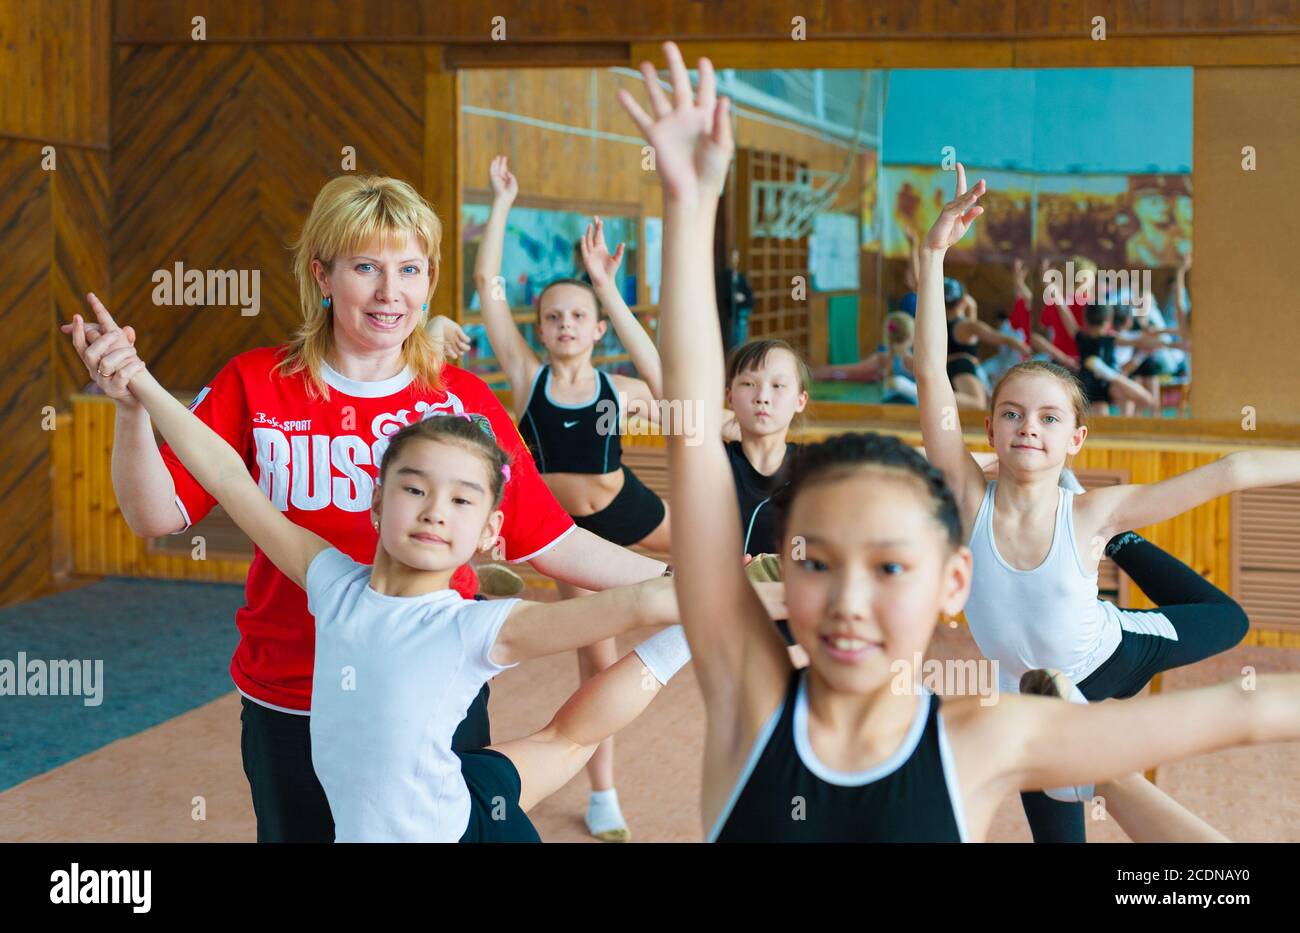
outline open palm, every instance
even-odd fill
[[[594,225],[590,223],[580,241],[581,252],[585,267],[594,287],[600,287],[612,281],[623,259],[625,245],[621,243],[614,255],[610,254],[604,235],[603,224],[599,216],[593,216]]]
[[[660,175],[666,194],[676,200],[689,200],[704,192],[715,194],[720,191],[727,174],[734,149],[727,98],[717,99],[713,67],[706,57],[698,63],[699,83],[698,92],[692,92],[689,76],[680,52],[675,43],[667,42],[664,47],[672,81],[672,98],[671,102],[660,86],[657,73],[651,63],[643,62],[641,68],[654,117],[649,116],[626,89],[618,90],[618,98],[653,149],[656,169]]]
[[[946,204],[926,236],[925,247],[935,250],[946,250],[957,243],[964,236],[975,218],[985,210],[976,203],[987,190],[983,178],[968,191],[964,166],[959,162],[956,167],[957,177],[957,189],[955,198]]]

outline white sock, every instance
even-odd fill
[[[586,817],[586,823],[590,833],[595,834],[626,828],[626,823],[620,808],[616,789],[612,788],[605,790],[591,792]]]
[[[665,629],[645,640],[634,649],[646,667],[660,683],[666,685],[673,675],[692,658],[682,625],[678,624]]]

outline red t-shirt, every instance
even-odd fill
[[[283,349],[267,346],[234,357],[197,396],[190,409],[237,450],[269,499],[296,524],[315,532],[357,562],[372,563],[379,538],[368,517],[372,493],[388,438],[410,422],[439,415],[477,413],[486,416],[498,442],[512,457],[511,477],[504,490],[502,536],[509,562],[528,561],[558,543],[575,525],[543,483],[513,421],[487,385],[474,375],[449,364],[442,369],[443,391],[417,391],[410,371],[380,382],[357,382],[325,366],[323,376],[330,389],[330,400],[308,397],[306,373],[287,378],[271,372]],[[314,620],[307,609],[306,593],[256,548],[246,583],[246,605],[235,615],[241,638],[230,665],[231,676],[240,692],[261,704],[303,714],[310,711],[314,650]],[[167,444],[161,452],[175,483],[178,504],[189,526],[201,520],[217,502],[192,477]],[[457,569],[451,584],[468,599],[478,586],[470,567]]]
[[[1051,328],[1053,344],[1064,353],[1072,357],[1079,357],[1078,349],[1075,341],[1063,324],[1059,316],[1060,310],[1059,305],[1049,302],[1044,305],[1040,316],[1040,320],[1043,326]],[[1077,298],[1070,301],[1069,309],[1077,323],[1082,327],[1084,319],[1084,306],[1078,302]]]
[[[1012,329],[1018,332],[1022,340],[1028,341],[1032,333],[1031,310],[1029,305],[1024,297],[1020,296],[1016,299],[1008,318],[1009,323]]]

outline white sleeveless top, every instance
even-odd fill
[[[1052,541],[1044,562],[1032,570],[1018,570],[1007,563],[998,551],[991,531],[996,481],[989,481],[968,541],[973,555],[972,588],[964,611],[975,641],[986,658],[999,661],[999,688],[1016,693],[1020,676],[1028,670],[1049,667],[1063,671],[1075,684],[1096,670],[1118,648],[1122,637],[1120,610],[1098,597],[1098,573],[1085,573],[1077,551],[1072,516],[1073,492],[1061,487]]]

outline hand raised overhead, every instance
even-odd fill
[[[720,192],[729,168],[734,147],[732,136],[728,98],[717,98],[714,71],[710,60],[702,57],[698,64],[698,91],[692,91],[688,72],[676,43],[666,42],[663,47],[671,75],[673,97],[671,103],[660,86],[657,72],[650,62],[642,62],[641,69],[654,116],[649,116],[626,89],[618,89],[618,99],[653,148],[655,164],[667,197],[674,202],[693,203],[703,196],[716,197]]]
[[[924,245],[927,249],[945,251],[960,240],[966,233],[973,221],[984,209],[977,204],[978,199],[987,191],[983,178],[968,191],[964,166],[959,162],[956,167],[957,177],[956,197],[946,204],[927,234]]]
[[[579,243],[583,260],[594,287],[598,288],[613,282],[614,277],[622,261],[626,244],[620,244],[615,253],[611,256],[604,236],[603,223],[598,216],[593,216],[594,226],[590,223]]]
[[[518,193],[518,180],[509,170],[507,157],[502,155],[495,156],[490,165],[490,183],[495,199],[513,203]]]

